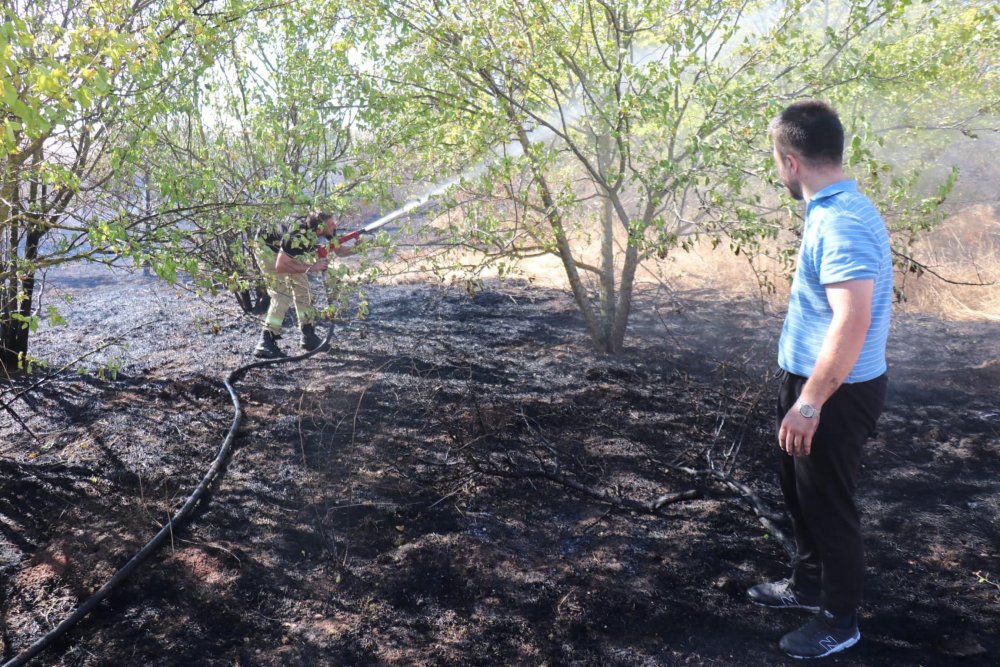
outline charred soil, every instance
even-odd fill
[[[32,664],[60,665],[785,665],[776,640],[806,619],[747,604],[746,587],[784,574],[787,556],[775,531],[760,524],[749,499],[780,512],[773,432],[774,346],[781,318],[755,304],[708,293],[640,294],[626,352],[615,359],[592,353],[571,299],[563,293],[505,283],[474,294],[421,285],[371,287],[367,320],[335,323],[332,348],[311,358],[250,371],[235,385],[247,413],[228,463],[189,521],[104,603]],[[222,377],[249,361],[257,327],[227,298],[199,299],[141,276],[93,274],[65,277],[48,285],[44,299],[74,298],[67,325],[38,332],[32,352],[52,364],[7,384],[0,416],[0,656],[8,660],[64,618],[151,537],[200,481],[234,416]],[[994,665],[1000,656],[1000,325],[900,315],[893,324],[890,401],[867,451],[859,494],[867,532],[868,578],[860,644],[828,665]],[[105,377],[75,371],[104,367]]]

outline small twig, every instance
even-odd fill
[[[305,396],[305,391],[303,391],[299,397],[297,409],[298,415],[296,422],[296,426],[299,438],[299,443],[303,469],[304,468],[308,468],[305,446],[305,434],[303,431],[303,408]]]
[[[30,435],[35,442],[41,442],[41,440],[21,418],[12,407],[10,403],[8,403],[3,405],[4,410],[11,415],[16,422],[20,425],[22,429]]]
[[[796,552],[794,541],[787,536],[774,522],[780,518],[765,505],[758,495],[746,485],[737,481],[727,474],[719,470],[695,470],[690,468],[678,466],[673,469],[694,475],[709,477],[719,482],[733,491],[747,502],[753,510],[761,524],[774,536],[790,556],[794,556]]]
[[[354,447],[358,422],[358,418],[363,400],[367,392],[375,383],[375,378],[370,384],[363,389],[358,398],[354,412],[352,422],[352,428],[351,445]],[[373,371],[371,375],[376,375],[388,366],[397,361],[403,357],[397,357],[385,362]]]
[[[1000,582],[991,580],[989,577],[989,572],[977,571],[973,573],[978,579],[979,583],[985,583],[991,585],[996,588],[1000,592]]]
[[[224,547],[214,543],[204,542],[199,542],[177,537],[176,540],[183,543],[189,544],[193,546],[206,547],[218,550],[232,557],[242,567],[242,561],[233,551]]]
[[[686,500],[696,499],[701,496],[701,492],[696,489],[662,495],[651,504],[654,510],[658,510],[666,505],[673,504]]]
[[[88,357],[119,343],[127,335],[133,332],[153,324],[157,320],[150,320],[129,329],[121,335],[110,338],[101,344],[60,367],[14,394],[13,397],[1,406],[5,409],[14,404],[17,399],[45,384],[68,369],[79,363]]]
[[[617,495],[587,485],[560,474],[539,468],[532,470],[508,470],[494,469],[488,472],[502,477],[530,479],[545,479],[562,485],[607,504],[626,510],[654,513],[666,505],[680,502],[700,497],[700,491],[695,489],[663,495],[652,501],[644,502],[621,494]]]
[[[582,529],[582,534],[586,534],[600,523],[606,519],[609,514],[615,510],[610,509],[595,519]]]
[[[327,507],[328,511],[357,508],[397,508],[416,505],[420,503],[415,501],[410,503],[388,502],[375,502],[367,501],[363,502],[340,505],[335,505]]]
[[[901,258],[906,262],[916,267],[919,271],[928,273],[938,279],[947,284],[958,286],[969,286],[982,287],[995,285],[997,281],[982,282],[968,282],[952,280],[945,277],[933,270],[927,265],[920,262],[907,255],[896,250],[892,250],[894,255]]]
[[[467,483],[476,477],[476,474],[472,474],[465,478],[457,488],[451,492],[443,496],[426,508],[431,510],[439,504],[461,492]]]

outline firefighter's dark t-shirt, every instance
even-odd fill
[[[258,236],[259,240],[276,253],[283,250],[289,256],[300,256],[307,253],[315,252],[320,239],[315,230],[311,229],[305,219],[298,219],[270,229],[261,230]]]

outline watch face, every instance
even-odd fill
[[[808,404],[803,404],[799,406],[799,411],[802,416],[806,418],[813,418],[817,413],[816,409],[812,406]]]

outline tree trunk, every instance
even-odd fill
[[[614,325],[610,338],[612,348],[615,353],[620,352],[623,346],[631,308],[635,273],[639,263],[638,258],[638,245],[631,237],[631,232],[625,256],[619,287],[618,303],[616,308]]]
[[[26,352],[27,332],[22,322],[14,317],[21,312],[18,300],[19,282],[15,274],[11,271],[4,277],[0,292],[2,296],[0,303],[0,368],[5,376],[17,373],[20,354]]]
[[[617,319],[616,314],[614,232],[614,207],[611,199],[612,193],[605,191],[602,198],[601,231],[600,303],[604,338],[608,353],[615,354],[620,350],[620,345],[615,345],[614,328]],[[598,169],[606,184],[608,181],[608,169],[612,161],[610,134],[606,132],[598,137]],[[597,184],[598,190],[603,189],[601,185]]]
[[[18,295],[17,304],[19,314],[24,318],[31,317],[34,300],[35,278],[34,264],[38,257],[39,244],[46,230],[36,222],[32,222],[26,235],[24,259],[28,267],[18,282]],[[16,328],[15,349],[17,353],[26,355],[28,351],[29,335],[30,330],[25,324],[25,319],[16,323],[22,325]]]
[[[36,141],[30,148],[5,165],[1,187],[3,204],[0,208],[0,220],[7,233],[0,247],[0,370],[7,375],[19,372],[22,356],[27,354],[30,332],[27,321],[31,317],[35,284],[35,272],[40,243],[48,228],[44,223],[45,213],[37,213],[36,206],[44,203],[49,189],[35,179],[28,179],[28,190],[24,194],[21,167],[30,158],[39,166],[43,160],[42,144]],[[25,195],[27,202],[21,201]]]
[[[17,302],[18,285],[17,274],[17,260],[20,242],[20,225],[14,214],[15,209],[12,203],[16,201],[17,189],[9,173],[9,165],[4,165],[8,168],[4,174],[2,193],[0,200],[0,275],[0,370],[5,376],[18,372],[18,323],[13,316],[18,311]]]
[[[519,142],[529,160],[546,216],[555,236],[557,249],[568,278],[574,298],[584,318],[585,323],[595,349],[609,353],[609,342],[604,335],[604,330],[590,302],[586,288],[583,284],[567,238],[561,216],[544,175],[534,159],[530,158],[530,143],[523,126],[512,118],[518,135]]]
[[[266,290],[258,285],[252,288],[235,292],[235,297],[242,311],[247,314],[256,315],[261,315],[267,312],[270,302],[270,298]]]
[[[635,275],[639,262],[639,246],[640,238],[636,237],[636,232],[629,228],[627,246],[619,286],[619,294],[614,327],[611,337],[612,345],[619,352],[623,345],[631,309]],[[653,204],[654,198],[649,196],[642,219],[641,230],[645,230],[649,225],[654,215],[655,209]]]

